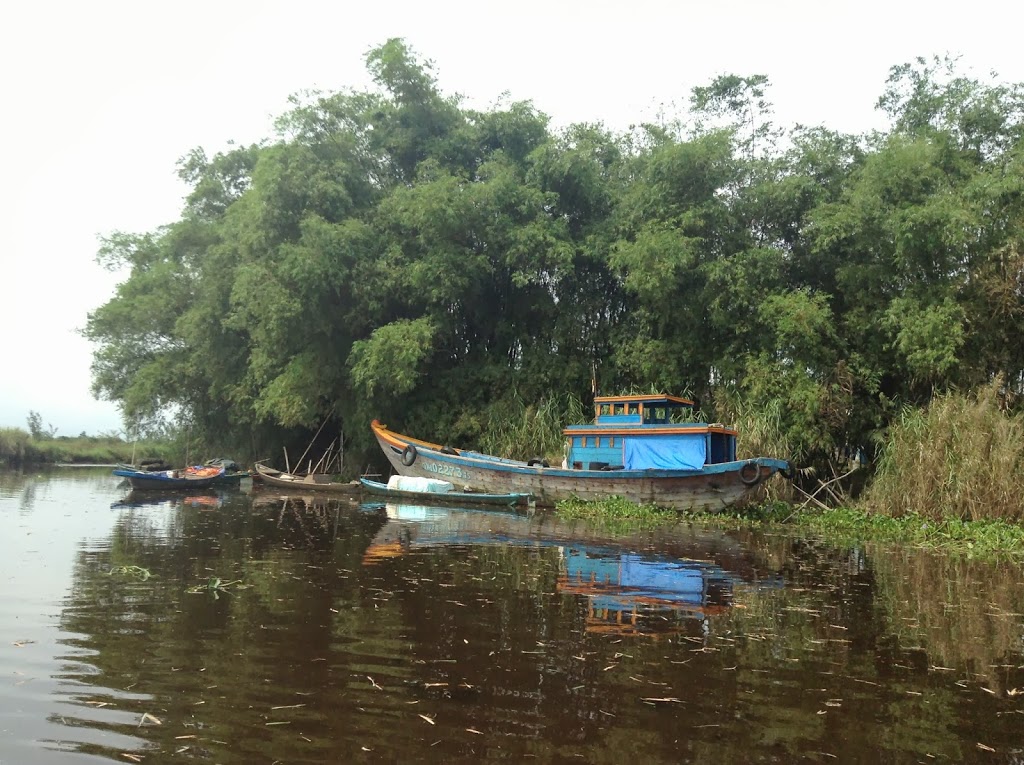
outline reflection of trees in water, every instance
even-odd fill
[[[307,508],[293,501],[278,507],[255,510],[246,503],[225,512],[209,513],[184,506],[155,517],[142,510],[122,513],[105,547],[80,553],[68,602],[60,620],[63,631],[80,636],[65,641],[72,647],[66,680],[82,686],[80,716],[64,715],[71,723],[159,741],[164,752],[177,750],[173,735],[201,729],[262,726],[263,720],[246,712],[251,705],[265,712],[284,696],[293,701],[298,690],[319,691],[322,674],[309,660],[334,641],[329,628],[339,600],[355,600],[359,591],[357,580],[347,587],[336,561],[357,560],[383,520],[368,514],[335,515],[332,508]],[[241,579],[248,590],[187,594],[187,587],[213,579]],[[130,565],[147,569],[153,576],[143,580],[108,573],[113,568]],[[137,727],[142,712],[175,722],[173,727]],[[110,719],[113,708],[133,710],[130,721]],[[233,760],[245,763],[261,756],[256,741],[250,757]],[[124,688],[136,695],[125,698]]]
[[[878,602],[886,611],[893,629],[886,646],[902,663],[915,665],[926,660],[917,654],[924,651],[929,665],[949,666],[1000,695],[1016,688],[1024,690],[1024,642],[1021,623],[1024,612],[1024,590],[1021,586],[1022,570],[1019,561],[1006,561],[995,563],[921,551],[880,548],[871,552],[872,564],[879,582]]]
[[[923,612],[915,632],[905,626],[911,612],[938,593],[939,576],[963,576],[964,613],[1015,603],[1008,580],[984,584],[972,602],[967,584],[987,576],[977,568],[940,572],[927,564],[779,537],[714,535],[629,545],[630,556],[670,564],[691,555],[716,573],[704,582],[700,613],[690,601],[678,608],[634,598],[638,630],[620,629],[630,598],[612,580],[571,578],[567,562],[575,550],[589,555],[587,573],[624,560],[607,536],[567,546],[561,525],[487,514],[451,513],[428,523],[405,523],[330,500],[264,496],[258,504],[231,500],[215,513],[182,505],[159,513],[123,510],[105,547],[81,552],[61,625],[71,637],[65,678],[77,702],[68,724],[124,736],[96,752],[116,759],[141,738],[165,757],[172,752],[229,764],[258,761],[319,762],[358,758],[417,759],[429,748],[432,758],[520,761],[524,756],[591,761],[748,761],[752,752],[787,762],[817,751],[840,752],[851,761],[875,761],[881,751],[903,760],[925,751],[963,761],[962,740],[995,742],[1000,700],[985,693],[964,705],[965,652],[948,654],[957,676],[927,670],[946,647],[929,633],[939,630],[941,611]],[[989,631],[955,633],[976,643],[993,634],[999,647],[975,657],[974,662],[1012,655],[1011,635]],[[188,594],[185,590],[213,578],[242,581],[246,589]],[[112,566],[148,568],[154,576],[143,580],[108,574]],[[616,606],[627,603],[617,616],[595,612],[594,603]],[[138,727],[143,711],[156,715],[164,724]]]
[[[787,587],[737,592],[735,609],[719,623],[737,638],[726,660],[745,670],[738,714],[772,734],[771,746],[797,750],[803,741],[822,737],[844,741],[846,754],[856,750],[855,741],[873,741],[864,754],[882,749],[912,758],[924,751],[960,762],[971,758],[975,740],[987,736],[1004,751],[1021,745],[1003,724],[1014,702],[997,698],[1006,688],[1024,687],[1020,646],[1021,593],[1014,580],[1017,567],[988,565],[915,551],[875,547],[836,548],[814,541],[779,537],[766,543],[767,558],[780,566]]]
[[[105,547],[81,553],[61,627],[78,635],[65,679],[81,684],[79,715],[68,722],[127,736],[141,736],[166,752],[179,745],[174,736],[195,734],[222,762],[246,762],[273,755],[283,759],[301,745],[307,761],[366,745],[379,751],[417,751],[426,728],[408,728],[411,702],[431,715],[444,714],[449,730],[461,731],[449,752],[470,752],[482,742],[465,729],[481,726],[524,743],[558,734],[580,747],[608,701],[601,690],[607,676],[592,656],[615,640],[589,631],[586,599],[558,592],[563,563],[558,545],[445,545],[364,562],[371,539],[388,539],[383,515],[290,498],[253,508],[228,506],[214,514],[183,505],[154,515],[144,510],[123,511]],[[185,589],[210,577],[241,580],[248,588],[232,593],[189,595]],[[275,715],[301,721],[304,740],[271,735]],[[153,573],[150,579],[134,580],[108,574],[114,566],[139,566]],[[136,727],[143,711],[157,715],[166,725]],[[102,715],[84,701],[111,704]],[[113,708],[132,711],[125,717],[110,716]],[[272,708],[298,705],[295,711],[274,713]]]

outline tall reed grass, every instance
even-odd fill
[[[0,428],[0,462],[10,465],[18,465],[30,460],[33,450],[29,433],[17,428]]]
[[[906,408],[891,427],[882,448],[875,478],[864,499],[867,509],[894,516],[915,513],[928,519],[995,520],[1018,522],[1024,519],[1024,499],[1021,488],[1024,483],[1024,415],[1006,413],[1001,405],[1001,382],[998,381],[972,394],[955,393],[936,395],[925,409]]]
[[[484,433],[481,437],[481,449],[488,453],[508,458],[525,460],[537,457],[547,458],[552,465],[561,463],[564,455],[564,437],[561,430],[567,425],[587,423],[592,419],[591,413],[585,410],[580,399],[570,394],[542,400],[539,404],[528,406],[519,398],[497,402],[489,408]]]
[[[782,400],[774,399],[763,405],[756,405],[750,401],[737,397],[730,399],[716,399],[719,416],[727,420],[724,424],[734,428],[740,433],[737,442],[737,458],[742,459],[759,456],[774,456],[782,458],[799,458],[789,440],[782,422]]]
[[[790,460],[793,468],[800,468],[804,455],[799,454],[788,438],[783,422],[781,400],[774,399],[762,406],[742,397],[723,390],[716,394],[715,405],[717,416],[724,424],[737,430],[737,459],[745,459],[760,456],[767,456]],[[793,488],[779,476],[775,476],[751,494],[751,500],[762,501],[789,500],[793,498]]]

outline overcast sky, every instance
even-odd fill
[[[116,231],[143,232],[178,218],[185,189],[175,177],[176,161],[197,145],[213,154],[231,141],[248,144],[272,136],[271,119],[287,110],[288,95],[308,89],[334,90],[369,86],[364,64],[365,52],[392,37],[404,37],[420,56],[434,61],[442,90],[464,95],[472,107],[487,108],[506,91],[515,100],[531,100],[560,127],[577,121],[602,122],[615,130],[654,115],[661,104],[684,103],[691,88],[724,73],[769,75],[778,123],[820,124],[856,134],[884,124],[873,108],[891,66],[922,56],[956,54],[979,77],[994,69],[1005,81],[1024,82],[1024,57],[1019,53],[1020,5],[1003,0],[964,2],[842,2],[819,0],[574,2],[522,0],[512,3],[412,1],[360,3],[279,0],[73,1],[7,3],[0,13],[0,138],[5,149],[0,190],[0,426],[25,427],[28,410],[36,410],[64,436],[118,429],[121,421],[114,405],[93,400],[89,391],[91,346],[77,334],[90,311],[111,297],[116,279],[94,263],[99,236]]]

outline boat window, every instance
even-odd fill
[[[628,409],[628,413],[631,415],[635,415],[639,413],[639,405],[636,403],[630,403]]]
[[[625,410],[625,405],[622,403],[615,403],[614,406],[614,415],[620,415],[624,414]]]
[[[599,415],[609,415],[611,412],[611,408],[610,404],[606,403],[602,403],[599,407]]]

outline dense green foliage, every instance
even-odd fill
[[[367,55],[377,89],[297,97],[272,140],[209,157],[197,149],[179,167],[192,189],[180,219],[155,232],[108,236],[99,259],[128,273],[114,298],[91,314],[86,334],[99,344],[94,366],[96,392],[121,404],[130,423],[142,427],[172,410],[198,439],[243,458],[279,454],[281,444],[303,448],[326,418],[325,439],[344,433],[350,449],[374,459],[367,423],[375,416],[408,433],[455,445],[487,442],[524,458],[551,447],[532,421],[582,412],[595,374],[601,392],[656,389],[695,396],[709,418],[742,423],[762,452],[822,466],[849,448],[871,452],[901,405],[924,406],[935,392],[974,388],[998,377],[1019,392],[1024,371],[1024,123],[1022,87],[966,78],[951,61],[921,61],[894,68],[878,104],[892,120],[888,132],[848,136],[819,127],[776,128],[763,76],[724,76],[694,91],[687,119],[616,134],[594,124],[555,131],[528,101],[474,111],[440,91],[431,67],[396,39]]]

